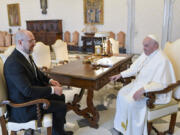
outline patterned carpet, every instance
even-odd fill
[[[114,85],[115,84],[111,82],[98,91],[95,91],[94,96],[94,104],[99,112],[100,116],[99,124],[99,128],[98,129],[90,128],[88,125],[88,124],[87,120],[77,115],[72,111],[68,112],[67,115],[67,124],[65,125],[65,129],[74,131],[74,135],[118,135],[116,131],[113,130],[113,122],[116,106],[116,96],[118,92],[118,91],[121,87],[121,83],[117,83]],[[162,118],[155,121],[154,124],[154,125],[158,130],[163,131],[167,129],[168,129],[168,124],[170,117],[168,116],[163,118]],[[174,135],[180,135],[180,113],[179,111],[177,118],[176,126]],[[82,99],[81,103],[81,108],[83,108],[85,107],[86,97],[87,94],[85,93],[84,97]],[[41,132],[37,131],[36,130],[35,135],[46,135],[46,129],[42,129],[42,131]],[[18,135],[23,135],[24,133],[24,131],[20,131],[19,133],[18,131]],[[156,135],[154,131],[152,131],[151,135]],[[72,91],[78,88],[71,88]],[[79,56],[83,56],[85,55],[81,55]]]

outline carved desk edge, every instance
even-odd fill
[[[73,86],[82,88],[87,89],[99,90],[101,88],[106,84],[109,82],[109,77],[113,75],[117,74],[126,69],[131,65],[132,61],[131,58],[132,60],[133,55],[129,55],[128,57],[117,64],[113,67],[107,72],[106,72],[94,79],[84,78],[79,77],[81,76],[69,76],[61,74],[62,75],[60,75],[56,73],[46,71],[49,75],[51,77],[55,79],[61,83],[63,85]]]

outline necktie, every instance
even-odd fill
[[[31,55],[29,55],[29,59],[32,67],[33,69],[34,74],[35,72],[35,74],[37,78],[37,74],[35,65]]]

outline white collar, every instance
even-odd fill
[[[149,57],[151,57],[155,55],[156,53],[160,51],[160,49],[155,50],[154,52],[149,55]]]

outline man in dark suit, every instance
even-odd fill
[[[15,37],[16,49],[12,53],[7,59],[4,66],[4,73],[7,84],[8,90],[8,98],[13,102],[17,103],[21,103],[40,98],[44,98],[49,99],[51,104],[48,110],[43,111],[43,113],[53,113],[53,135],[69,135],[73,134],[71,131],[67,132],[64,131],[65,115],[66,117],[67,107],[65,103],[65,97],[62,93],[62,88],[60,84],[56,81],[45,76],[37,67],[33,61],[30,55],[32,52],[35,45],[35,40],[34,35],[29,31],[25,30],[21,30],[16,33]],[[23,123],[32,120],[37,119],[36,114],[36,105],[20,108],[9,108],[9,121]]]

